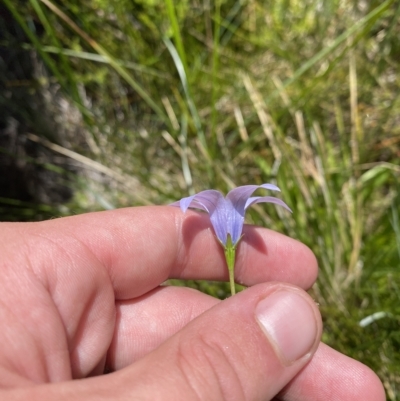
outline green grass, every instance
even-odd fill
[[[107,185],[92,182],[90,176],[78,179],[75,200],[66,206],[71,214],[100,209],[109,204],[116,207],[153,203],[163,204],[203,189],[214,188],[225,191],[239,184],[273,182],[280,186],[285,200],[294,211],[292,217],[269,208],[255,207],[249,214],[249,222],[274,228],[306,243],[317,255],[320,265],[320,277],[312,291],[321,308],[325,323],[324,340],[333,347],[371,366],[383,380],[389,400],[398,400],[400,392],[400,223],[399,145],[400,141],[400,80],[398,70],[400,5],[394,0],[361,2],[331,0],[322,9],[318,0],[298,1],[276,0],[267,7],[259,0],[181,1],[142,0],[30,1],[26,3],[3,0],[27,35],[26,43],[20,43],[21,49],[36,49],[51,75],[50,82],[61,84],[60,93],[82,114],[82,124],[87,132],[85,143],[70,141],[70,150],[95,162],[91,167],[108,177]],[[228,286],[191,281],[192,286],[222,298],[226,295]],[[358,323],[367,316],[383,316],[362,328]],[[35,24],[44,26],[40,36],[33,28]],[[43,136],[38,128],[34,133]]]

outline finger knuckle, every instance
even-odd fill
[[[244,388],[238,369],[238,359],[232,357],[238,349],[237,347],[226,333],[218,333],[214,331],[212,335],[208,334],[197,333],[196,338],[191,341],[184,341],[180,343],[178,355],[178,365],[184,379],[192,390],[197,400],[208,400],[245,401],[246,399]]]

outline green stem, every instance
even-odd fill
[[[211,151],[214,158],[215,156],[218,143],[216,136],[217,107],[216,105],[217,101],[218,92],[217,85],[217,77],[219,65],[219,53],[220,31],[221,5],[221,0],[217,0],[215,7],[215,20],[213,34],[212,62],[212,92],[211,105],[212,109],[211,116],[211,141],[212,147]]]
[[[224,247],[224,251],[227,264],[229,273],[229,277],[231,293],[232,297],[236,293],[234,277],[234,272],[235,260],[236,248],[237,244],[233,245],[231,237],[228,233],[227,243]]]
[[[236,294],[236,291],[234,277],[234,272],[233,270],[229,270],[230,287],[231,293],[232,296]]]

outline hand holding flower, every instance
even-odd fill
[[[248,289],[234,297],[221,301],[192,289],[161,285],[167,278],[223,280],[226,275],[219,246],[207,228],[210,224],[208,216],[188,212],[185,216],[177,209],[166,206],[135,208],[88,214],[38,223],[0,223],[0,281],[2,328],[0,332],[0,400],[5,401],[49,401],[128,400],[249,400],[299,400],[384,401],[384,392],[377,376],[366,367],[319,342],[322,325],[317,306],[304,290],[311,286],[317,275],[317,264],[312,252],[301,243],[270,230],[249,226],[244,228],[248,241],[242,243],[241,248],[246,258],[237,257],[236,272]],[[251,243],[257,236],[268,248],[268,254],[260,253]],[[198,229],[183,230],[184,223],[195,221]]]

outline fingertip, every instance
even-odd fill
[[[386,401],[386,396],[384,387],[378,375],[367,366],[357,361],[353,361],[357,363],[358,379],[358,387],[360,398],[366,401]]]
[[[321,316],[318,309],[310,296],[300,289],[279,283],[272,284],[273,292],[259,302],[256,308],[256,317],[266,335],[275,349],[277,355],[285,366],[289,366],[300,359],[308,360],[316,350],[320,339],[322,328]]]
[[[319,312],[311,298],[299,288],[283,283],[263,283],[248,289],[216,305],[203,313],[153,351],[142,358],[133,367],[138,372],[144,372],[148,387],[142,387],[143,391],[148,394],[154,386],[154,380],[162,381],[167,399],[177,399],[175,391],[178,387],[181,399],[208,399],[272,399],[305,365],[309,361],[316,349],[320,337],[322,324]],[[147,375],[151,369],[151,376]]]
[[[297,240],[282,234],[266,228],[246,225],[244,229],[244,236],[242,242],[239,246],[237,257],[237,265],[236,269],[238,282],[248,286],[267,281],[277,281],[291,283],[303,289],[309,289],[315,282],[318,276],[318,262],[315,255],[309,247]]]
[[[368,367],[360,362],[342,354],[328,346],[321,343],[313,357],[307,365],[289,384],[280,394],[280,399],[287,401],[295,400],[298,401],[307,401],[311,399],[322,400],[332,400],[351,401],[355,400],[372,401],[382,401],[386,400],[385,392],[382,383],[376,374]]]

